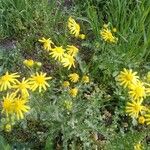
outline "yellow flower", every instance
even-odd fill
[[[142,150],[143,148],[141,143],[140,142],[134,145],[134,150]]]
[[[84,35],[86,34],[80,34],[78,37],[82,39],[83,40],[84,40],[86,36]]]
[[[64,89],[65,88],[69,87],[70,84],[69,81],[64,81],[63,84]]]
[[[11,132],[12,128],[11,124],[6,124],[4,130],[7,132]]]
[[[138,121],[140,124],[144,124],[145,122],[145,117],[144,116],[140,116],[138,119]]]
[[[11,88],[13,83],[14,85],[17,81],[16,77],[17,78],[21,76],[17,74],[19,73],[14,73],[10,74],[7,72],[6,71],[5,75],[1,76],[0,79],[0,91],[6,90]]]
[[[143,113],[141,112],[146,110],[145,106],[142,105],[142,100],[138,100],[136,101],[132,100],[131,102],[127,102],[126,109],[126,113],[130,114],[128,115],[134,118],[138,118],[139,114],[139,113]]]
[[[46,86],[49,87],[49,83],[48,85],[47,80],[49,80],[53,78],[51,77],[46,77],[46,73],[44,73],[40,72],[39,74],[37,71],[35,75],[31,75],[30,82],[31,86],[31,90],[34,91],[38,88],[39,88],[39,92],[41,92],[43,87],[44,90],[48,89],[46,87]]]
[[[132,83],[129,87],[130,91],[129,90],[129,95],[131,98],[136,100],[145,98],[146,97],[146,93],[145,88],[142,82],[138,81],[137,83],[133,84]]]
[[[17,84],[12,87],[18,90],[16,90],[16,93],[19,92],[21,92],[22,95],[26,97],[27,96],[28,97],[29,96],[28,89],[30,89],[30,83],[28,78],[26,81],[24,77],[21,82],[19,81],[17,81]]]
[[[44,38],[37,40],[42,43],[43,43],[43,45],[44,49],[48,51],[52,49],[51,45],[55,45],[54,44],[50,38],[46,39],[43,37]]]
[[[69,74],[69,76],[68,76],[71,82],[75,83],[78,82],[79,78],[79,75],[75,73],[71,73],[73,74]]]
[[[72,90],[71,88],[69,92],[72,97],[76,97],[78,92],[78,88],[72,88]]]
[[[138,73],[136,72],[132,72],[132,69],[127,70],[127,69],[124,68],[123,71],[121,71],[117,78],[117,80],[121,83],[119,84],[124,86],[124,88],[125,88],[129,86],[130,85],[132,84],[130,83],[136,83],[137,82],[139,77],[135,75]]]
[[[23,64],[28,67],[33,67],[34,63],[35,62],[31,59],[27,60],[27,59],[23,61]]]
[[[114,35],[113,37],[111,30],[107,28],[103,28],[100,32],[100,34],[103,40],[107,42],[113,43],[117,43],[118,39],[118,37],[117,39]]]
[[[52,49],[52,52],[50,52],[50,56],[51,54],[52,56],[56,61],[58,59],[60,62],[61,60],[62,59],[64,55],[64,51],[66,51],[61,47],[63,46],[60,47],[56,47]]]
[[[66,49],[68,54],[72,56],[76,56],[79,50],[78,48],[72,45],[68,45]]]
[[[68,71],[72,66],[75,68],[75,61],[74,57],[67,54],[65,54],[61,61],[61,62],[64,67],[68,67]]]
[[[78,37],[80,33],[80,25],[77,23],[76,22],[72,17],[69,17],[68,22],[68,27],[70,31],[70,34],[75,35],[73,36]]]
[[[15,99],[14,104],[14,112],[16,115],[18,120],[21,119],[25,118],[24,117],[24,113],[29,112],[30,108],[30,107],[26,105],[27,101],[28,100],[20,99],[19,97]]]
[[[2,110],[2,114],[4,111],[7,117],[9,116],[7,115],[12,115],[13,113],[13,104],[16,94],[15,93],[9,94],[7,93],[6,97],[3,97],[2,107],[3,109]]]
[[[146,114],[145,115],[145,121],[147,125],[150,125],[150,113]]]
[[[72,101],[64,101],[64,106],[67,110],[71,111],[72,109],[72,104],[73,106]]]
[[[82,77],[82,82],[85,83],[89,83],[90,79],[89,81],[89,76],[85,75]]]

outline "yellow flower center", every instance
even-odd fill
[[[78,32],[80,30],[80,26],[77,24],[76,23],[75,27]]]
[[[126,80],[131,81],[132,81],[133,77],[131,74],[127,74],[126,76]]]
[[[134,106],[134,111],[137,112],[139,112],[141,110],[141,106],[137,104]]]
[[[55,49],[57,53],[61,53],[60,54],[64,52],[62,48],[60,47],[58,47]]]
[[[36,82],[39,84],[43,84],[45,80],[44,77],[40,76],[39,76],[35,78]]]

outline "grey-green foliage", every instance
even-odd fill
[[[145,139],[148,132],[148,130],[147,130],[143,132],[141,130],[140,132],[134,131],[135,132],[131,131],[125,134],[120,133],[116,134],[116,135],[111,141],[110,139],[110,143],[107,144],[105,148],[107,150],[111,149],[114,150],[133,150],[135,145],[139,143],[140,143],[144,150],[148,150],[150,149],[149,145],[146,145],[145,143]]]
[[[11,150],[11,149],[10,145],[6,142],[2,136],[0,136],[0,149],[3,150]]]

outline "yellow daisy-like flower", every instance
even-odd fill
[[[68,27],[70,31],[70,33],[76,37],[78,37],[80,33],[80,25],[77,23],[76,22],[72,17],[69,17],[68,22]]]
[[[13,113],[13,104],[16,94],[14,93],[10,93],[12,94],[7,93],[6,97],[3,97],[2,107],[3,109],[2,108],[2,113],[5,113],[8,118],[8,115],[12,115]]]
[[[60,60],[63,58],[65,50],[61,47],[63,46],[59,47],[57,47],[53,48],[51,52],[50,51],[50,55],[52,55],[52,57],[56,60],[62,61]]]
[[[134,150],[142,150],[143,148],[141,143],[140,142],[134,145]]]
[[[16,115],[18,120],[21,119],[25,118],[24,117],[24,113],[25,113],[29,112],[30,108],[30,107],[26,105],[27,101],[27,100],[22,99],[18,98],[16,98],[14,102],[14,112]]]
[[[79,50],[78,48],[72,45],[68,45],[66,49],[68,54],[72,56],[76,56]]]
[[[70,84],[69,81],[64,81],[63,84],[64,89],[65,88],[69,87]]]
[[[136,101],[132,100],[131,102],[127,102],[126,109],[126,113],[130,114],[128,115],[134,118],[138,118],[139,114],[139,113],[143,113],[141,112],[146,110],[145,106],[142,105],[142,100],[138,100]]]
[[[103,40],[110,43],[117,43],[118,39],[118,37],[117,39],[114,35],[113,37],[111,30],[107,28],[103,28],[100,32],[100,34]]]
[[[144,86],[142,82],[138,81],[136,84],[132,84],[129,86],[130,92],[129,90],[129,95],[131,98],[136,100],[145,98],[146,96],[146,91]]]
[[[89,80],[89,76],[85,75],[82,77],[82,82],[85,83],[89,83],[90,79]]]
[[[75,73],[71,73],[73,74],[69,74],[69,76],[68,76],[71,82],[75,83],[78,82],[79,78],[79,75]]]
[[[76,97],[78,92],[78,88],[73,88],[69,90],[69,92],[72,97]]]
[[[145,117],[144,116],[140,116],[138,119],[139,124],[144,124],[145,122]]]
[[[124,68],[123,71],[121,71],[117,78],[117,80],[121,83],[119,84],[125,87],[123,88],[129,87],[129,85],[131,85],[132,82],[133,84],[137,82],[139,77],[135,75],[138,73],[136,72],[132,72],[132,69],[128,69],[130,70]]]
[[[28,96],[27,97],[29,96],[28,90],[30,89],[30,83],[28,78],[26,81],[24,77],[21,82],[19,81],[17,81],[17,84],[12,87],[18,90],[16,90],[16,93],[19,92],[21,92],[21,93],[23,96],[24,97]]]
[[[21,76],[17,74],[19,73],[14,73],[10,74],[7,72],[6,71],[5,75],[1,76],[0,79],[0,91],[3,91],[11,88],[13,84],[15,84],[17,81],[16,77],[17,78]]]
[[[145,121],[147,125],[150,125],[150,113],[146,114],[145,115]]]
[[[39,74],[37,71],[35,75],[31,75],[31,78],[28,80],[30,80],[31,90],[34,91],[38,88],[39,88],[39,92],[41,92],[43,87],[44,90],[48,89],[46,88],[49,87],[49,83],[48,85],[47,81],[48,80],[52,79],[52,77],[46,77],[46,73],[44,73],[40,72]]]
[[[27,59],[23,61],[23,64],[28,67],[33,67],[34,65],[34,61],[31,59],[27,60]]]
[[[48,51],[52,49],[52,47],[50,46],[54,45],[54,44],[50,38],[46,39],[43,37],[44,38],[37,40],[42,43],[43,43],[43,45],[44,49]]]
[[[65,54],[61,61],[61,62],[64,67],[68,67],[68,71],[72,66],[75,68],[75,61],[74,57],[67,54]]]

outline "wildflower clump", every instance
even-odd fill
[[[6,117],[7,122],[6,122],[8,125],[6,129],[7,132],[11,131],[11,126],[9,130],[9,125],[10,125],[16,120],[24,119],[25,115],[30,111],[29,101],[31,93],[32,92],[36,90],[38,87],[39,91],[38,89],[39,94],[42,90],[46,90],[49,85],[47,81],[48,80],[52,78],[53,77],[46,77],[46,73],[40,72],[41,73],[36,72],[34,75],[32,72],[31,77],[27,78],[23,77],[21,79],[20,74],[16,73],[10,73],[6,72],[5,74],[0,77],[0,88],[1,92],[5,92],[6,90],[6,95],[3,96],[1,100],[2,102],[2,113],[4,117]]]
[[[16,93],[11,93],[10,95],[8,92],[6,97],[3,97],[3,101],[2,106],[3,110],[1,111],[6,114],[6,117],[11,117],[9,116],[14,115],[16,116],[18,120],[21,119],[25,118],[24,117],[24,113],[29,112],[30,108],[26,103],[27,103],[27,101],[19,96],[16,95]]]
[[[123,71],[121,71],[117,77],[117,80],[121,86],[122,86],[128,90],[128,99],[129,99],[126,104],[125,111],[128,115],[135,119],[136,119],[139,124],[146,124],[144,123],[150,124],[150,119],[146,119],[149,117],[148,110],[145,99],[149,96],[149,83],[145,82],[145,79],[141,80],[139,76],[137,76],[137,72],[133,72],[132,69],[125,69],[124,67]]]

